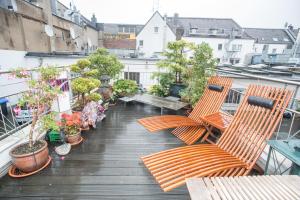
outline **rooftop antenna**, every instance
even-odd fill
[[[153,6],[152,11],[154,12],[159,10],[159,0],[153,0]]]

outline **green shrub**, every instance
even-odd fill
[[[168,95],[169,94],[169,90],[168,88],[164,88],[162,85],[156,84],[157,85],[152,85],[150,88],[149,93],[154,95],[163,97]]]
[[[87,98],[88,100],[97,102],[102,99],[101,95],[97,93],[92,93],[88,95]]]
[[[120,97],[133,95],[137,93],[138,89],[138,85],[137,85],[136,81],[131,80],[127,80],[121,79],[116,81],[113,86],[113,90],[115,94],[116,95]]]

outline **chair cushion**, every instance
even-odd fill
[[[260,97],[256,96],[249,96],[248,98],[248,102],[249,104],[258,106],[263,107],[270,109],[272,109],[274,104],[274,101],[270,99]]]
[[[218,92],[222,92],[224,88],[225,87],[217,85],[211,84],[209,84],[208,87],[208,89],[213,90]]]

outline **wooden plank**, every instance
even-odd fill
[[[186,182],[191,198],[191,200],[212,200],[211,196],[208,189],[206,187],[205,183],[202,179],[198,179],[193,178],[189,179]]]

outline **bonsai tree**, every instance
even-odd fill
[[[185,73],[190,64],[191,60],[186,52],[186,51],[191,49],[193,46],[193,44],[182,40],[177,41],[168,43],[167,50],[163,54],[166,58],[166,59],[159,61],[157,65],[159,68],[163,69],[161,73],[156,73],[154,77],[158,78],[159,85],[154,86],[150,89],[157,92],[151,92],[153,93],[157,93],[166,95],[179,96],[179,92],[186,87],[185,77],[186,79]],[[168,80],[173,80],[173,82],[169,82],[168,85],[162,84],[161,79],[166,79],[168,76]],[[174,76],[170,79],[169,76]]]
[[[121,71],[124,67],[122,63],[120,62],[116,56],[109,54],[109,53],[106,49],[102,48],[98,48],[94,53],[89,56],[89,60],[91,63],[91,67],[92,69],[96,69],[98,72],[97,76],[100,81],[101,77],[102,76],[107,76],[110,78],[115,78]]]
[[[91,92],[96,89],[100,86],[100,82],[96,77],[98,73],[98,69],[91,69],[91,63],[90,61],[86,59],[81,59],[83,60],[79,60],[76,64],[71,66],[71,72],[78,73],[79,77],[73,80],[71,86],[72,84],[72,89],[78,96],[78,102],[80,105],[80,107],[84,107],[84,106],[86,102],[86,95],[90,95],[94,92]],[[80,102],[80,98],[81,96],[81,100]]]
[[[194,105],[199,99],[203,93],[207,82],[208,78],[209,77],[214,74],[215,70],[216,60],[213,56],[213,51],[211,47],[206,43],[203,43],[199,45],[195,45],[193,48],[193,58],[191,59],[190,66],[186,71],[186,77],[187,88],[186,88],[180,93],[181,97],[191,104],[192,105]]]
[[[177,41],[168,43],[167,50],[162,54],[167,58],[158,62],[158,67],[161,68],[166,69],[166,71],[174,75],[174,79],[175,83],[182,83],[183,79],[183,74],[189,65],[190,64],[190,60],[187,56],[185,52],[185,50],[186,50],[192,46],[192,44],[182,40]]]

